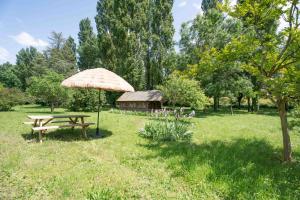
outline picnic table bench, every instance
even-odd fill
[[[38,116],[34,115],[30,115],[26,116],[32,121],[26,122],[23,123],[26,124],[32,125],[32,133],[33,135],[34,131],[38,131],[39,134],[38,137],[39,142],[42,142],[42,134],[46,132],[47,130],[52,129],[56,129],[70,127],[72,128],[72,130],[76,127],[82,127],[82,133],[85,138],[87,138],[86,132],[86,128],[89,126],[95,124],[93,123],[86,123],[84,119],[87,117],[91,117],[89,115],[85,115],[79,114],[80,115],[75,114],[73,115],[46,115],[48,116],[42,115]],[[52,124],[58,124],[60,125],[56,125],[46,126],[46,125],[51,123]]]

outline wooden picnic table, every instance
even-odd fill
[[[38,131],[39,135],[38,138],[40,143],[41,141],[42,143],[42,134],[46,132],[47,130],[52,129],[58,129],[60,128],[71,127],[73,131],[75,126],[82,127],[82,133],[86,139],[87,135],[86,134],[86,129],[89,125],[93,125],[95,123],[86,123],[85,120],[86,117],[91,117],[88,115],[77,114],[73,114],[71,115],[30,115],[26,116],[32,121],[26,122],[23,123],[32,125],[32,133],[33,135],[34,131]],[[53,126],[55,125],[50,126],[46,126],[46,125],[51,123],[52,124],[57,123],[60,125]],[[63,119],[65,120],[60,120]]]

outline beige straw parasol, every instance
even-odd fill
[[[64,80],[61,84],[62,86],[72,88],[89,88],[98,89],[99,91],[98,117],[97,120],[97,128],[96,135],[100,137],[99,126],[99,122],[100,100],[100,90],[110,91],[127,92],[134,92],[134,88],[127,82],[122,78],[116,74],[106,69],[102,68],[93,68],[95,69],[91,69],[85,70],[74,75]]]
[[[133,92],[134,88],[127,82],[122,78],[116,74],[106,69],[102,68],[97,68],[93,69],[85,70],[74,75],[64,80],[61,85],[66,87],[73,88],[91,88],[109,91],[115,91],[126,92],[130,91]]]

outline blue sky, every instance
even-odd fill
[[[0,0],[0,63],[8,61],[15,64],[15,54],[22,48],[30,46],[34,46],[40,50],[45,49],[48,43],[48,37],[51,31],[62,32],[65,37],[71,35],[77,42],[77,35],[79,28],[79,21],[88,16],[93,22],[95,27],[94,19],[96,12],[96,4],[97,0]],[[173,9],[174,23],[176,31],[174,38],[177,41],[179,37],[179,31],[181,23],[193,19],[201,10],[201,0],[175,0]]]

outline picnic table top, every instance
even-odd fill
[[[79,114],[73,114],[69,115],[28,115],[27,117],[30,119],[36,120],[41,119],[47,119],[62,118],[79,117],[77,118],[84,117],[90,117],[89,115]]]

